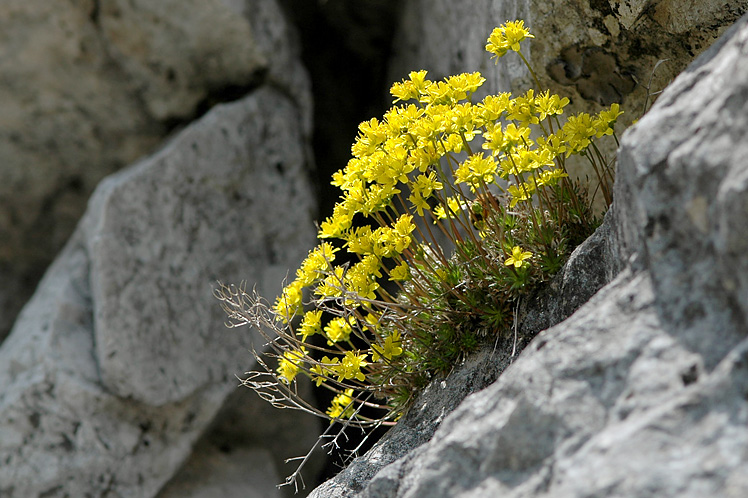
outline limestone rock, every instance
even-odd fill
[[[288,410],[279,410],[262,401],[247,389],[237,389],[230,395],[208,430],[195,445],[191,456],[175,475],[160,491],[156,498],[263,498],[295,496],[293,487],[276,488],[295,468],[296,462],[280,465],[287,458],[306,454],[321,428],[307,417]],[[317,452],[308,462],[303,471],[303,476],[308,486],[312,484],[323,460]],[[312,387],[310,383],[300,383],[298,387],[308,394]]]
[[[196,454],[200,455],[201,464],[194,467],[189,462],[180,472],[180,481],[168,486],[159,494],[159,498],[281,498],[281,492],[273,483],[282,481],[272,464],[271,455],[265,450],[258,448],[228,453],[214,447],[198,445],[195,449]]]
[[[593,110],[617,101],[630,111],[627,122],[637,118],[647,96],[650,76],[658,61],[668,59],[658,68],[651,86],[651,92],[659,91],[715,40],[748,9],[747,0],[707,0],[698,2],[635,0],[480,0],[468,3],[445,0],[407,0],[403,9],[391,70],[393,80],[400,80],[411,70],[428,69],[433,79],[464,71],[481,71],[487,78],[484,92],[528,89],[533,82],[518,57],[504,57],[496,66],[484,49],[486,39],[493,28],[507,20],[524,19],[536,38],[523,46],[544,87],[571,99],[577,110]]]
[[[520,94],[535,87],[535,83],[519,57],[511,53],[495,64],[484,50],[486,40],[492,29],[508,20],[524,19],[536,37],[522,46],[544,88],[572,100],[566,113],[585,112],[595,113],[614,102],[620,103],[625,114],[618,119],[624,128],[637,120],[665,86],[743,14],[748,12],[748,0],[653,1],[649,0],[478,0],[470,2],[454,2],[447,0],[408,0],[404,6],[398,35],[393,46],[395,51],[391,68],[391,80],[400,80],[413,70],[428,69],[430,78],[437,79],[460,72],[480,71],[488,79],[477,96],[504,91]],[[573,177],[594,177],[585,161],[572,157],[567,166]],[[603,153],[612,158],[615,145],[611,140],[611,145],[603,144]]]
[[[288,268],[295,267],[315,240],[311,218],[315,203],[309,186],[303,117],[295,103],[276,90],[264,88],[235,103],[220,105],[175,137],[156,154],[106,179],[97,189],[76,232],[45,277],[0,350],[0,491],[1,497],[114,495],[121,496],[153,496],[171,478],[239,383],[232,377],[251,368],[249,346],[262,347],[262,340],[248,332],[224,329],[224,316],[211,292],[217,280],[249,279],[265,295],[275,294]],[[318,431],[313,421],[293,423],[299,442]],[[256,451],[247,454],[249,459],[259,457]]]
[[[338,476],[311,493],[315,497],[387,497],[582,496],[741,497],[748,494],[748,344],[746,276],[747,163],[744,143],[748,143],[748,63],[748,17],[743,18],[668,87],[651,110],[622,138],[613,210],[606,220],[607,235],[587,242],[608,259],[600,267],[600,282],[619,274],[566,320],[540,333],[491,386],[466,398],[441,424],[427,443],[397,453],[381,449],[410,439],[408,420],[389,433],[385,441]],[[432,385],[419,404],[443,403]]]
[[[27,301],[49,263],[71,235],[96,184],[107,175],[153,152],[172,132],[208,110],[216,102],[238,99],[267,80],[295,96],[307,126],[310,118],[309,85],[298,58],[299,51],[275,0],[259,2],[248,0],[77,1],[55,4],[42,0],[9,0],[0,4],[0,101],[4,102],[0,122],[0,253],[0,341],[4,338],[22,305]]]

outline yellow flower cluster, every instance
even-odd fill
[[[520,42],[527,38],[534,38],[534,36],[526,29],[522,20],[512,22],[508,22],[501,26],[494,29],[489,37],[488,42],[485,48],[490,53],[494,54],[493,57],[500,58],[510,50],[520,52]]]
[[[354,415],[353,396],[353,389],[346,389],[345,391],[335,396],[332,401],[331,405],[326,412],[326,414],[330,419],[330,423],[340,419],[349,419]]]
[[[289,384],[301,370],[319,386],[325,384],[338,393],[326,414],[332,419],[354,416],[355,392],[370,382],[380,382],[387,368],[405,357],[412,343],[395,329],[380,326],[387,313],[398,306],[384,286],[388,280],[412,302],[418,302],[418,295],[430,293],[423,282],[435,281],[440,293],[454,280],[433,235],[430,226],[435,223],[460,248],[464,238],[486,237],[486,221],[492,210],[502,209],[526,223],[546,223],[532,212],[538,205],[545,210],[552,199],[564,197],[550,191],[566,179],[565,158],[573,154],[584,154],[595,138],[610,135],[621,112],[617,103],[596,115],[581,113],[559,121],[570,100],[543,90],[530,90],[516,97],[505,92],[474,102],[473,95],[486,80],[479,72],[459,74],[439,81],[428,80],[426,70],[416,71],[390,89],[395,104],[381,119],[373,118],[360,124],[347,166],[333,175],[332,184],[343,192],[331,215],[320,224],[318,236],[322,241],[301,264],[293,281],[286,285],[272,308],[276,319],[291,328],[294,347],[279,355],[278,378]],[[533,252],[521,248],[508,232],[506,243],[499,242],[498,271],[510,272],[511,288],[522,288],[536,257]],[[520,42],[533,37],[520,20],[497,27],[488,38],[486,48],[497,59],[512,50],[520,54]],[[303,346],[315,335],[323,336],[328,348],[314,346],[321,359],[314,359]],[[344,248],[349,261],[335,265],[337,253]],[[494,221],[492,234],[501,233],[502,227]],[[315,308],[304,312],[305,300]],[[419,225],[416,216],[427,222]]]

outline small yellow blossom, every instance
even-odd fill
[[[355,379],[363,382],[365,379],[365,375],[361,372],[361,368],[365,367],[369,364],[366,362],[367,354],[356,354],[359,352],[347,351],[341,361],[339,366],[337,368],[338,378],[338,382],[348,379]]]
[[[339,364],[339,358],[335,357],[331,359],[325,355],[319,362],[311,367],[310,370],[313,379],[317,387],[318,387],[327,380],[334,374],[338,364]]]
[[[307,352],[305,348],[301,348],[300,350],[295,350],[285,351],[283,355],[279,360],[279,365],[277,369],[278,377],[279,379],[287,384],[294,380],[299,371],[300,370],[306,356]]]
[[[563,108],[570,103],[569,99],[565,97],[562,100],[557,94],[551,94],[547,90],[536,97],[536,104],[538,112],[538,117],[542,122],[546,117],[554,115],[559,115],[563,113]]]
[[[512,100],[508,109],[507,118],[519,122],[521,127],[526,127],[530,124],[539,124],[539,118],[537,114],[536,101],[533,90],[531,89],[524,95]]]
[[[592,121],[592,126],[595,130],[595,135],[598,139],[605,135],[611,135],[615,132],[613,128],[619,116],[624,113],[620,109],[620,105],[614,102],[609,109],[601,111]]]
[[[304,285],[301,281],[295,280],[284,288],[281,294],[276,300],[274,310],[278,319],[286,324],[292,317],[301,312],[302,308],[303,289]]]
[[[374,352],[372,354],[372,360],[375,362],[382,358],[389,360],[402,354],[403,352],[401,337],[399,331],[394,331],[391,335],[386,338],[383,346],[379,346],[375,344],[371,345]]]
[[[340,419],[349,419],[354,416],[353,401],[353,389],[346,389],[344,392],[339,394],[334,397],[326,413],[330,419],[331,424]]]
[[[306,312],[298,329],[297,332],[302,337],[302,341],[306,341],[309,336],[323,332],[321,326],[322,311],[320,310],[312,310]]]
[[[395,281],[405,281],[410,279],[410,271],[407,264],[404,260],[402,263],[393,268],[390,272],[390,280]]]
[[[526,264],[526,260],[532,257],[532,253],[528,251],[523,251],[521,247],[515,245],[512,249],[512,254],[509,258],[505,260],[504,264],[507,266],[513,266],[516,268],[520,268]]]
[[[492,156],[485,157],[482,153],[472,155],[461,164],[455,172],[455,178],[457,182],[467,184],[474,188],[482,183],[487,184],[493,183],[498,166]]]
[[[518,127],[513,123],[509,123],[503,131],[503,142],[501,150],[506,153],[513,148],[519,146],[527,146],[531,144],[530,137],[531,131],[529,127],[522,126]]]
[[[335,253],[339,249],[326,242],[321,244],[311,251],[307,257],[302,263],[300,267],[297,271],[297,279],[305,286],[309,286],[324,275],[324,273],[330,269],[335,258]]]
[[[351,213],[347,207],[342,204],[337,204],[333,210],[333,215],[320,225],[320,229],[318,233],[318,238],[339,238],[352,225],[353,213]]]
[[[509,50],[518,52],[520,49],[520,42],[527,38],[535,38],[524,26],[524,20],[512,21],[514,22],[507,21],[505,24],[495,28],[488,39],[488,42],[485,48],[497,58],[502,57]]]
[[[332,345],[335,343],[348,340],[352,331],[351,322],[355,322],[354,318],[347,319],[344,317],[336,317],[329,322],[324,328],[325,335],[328,339],[328,345]]]
[[[325,298],[338,297],[343,294],[343,289],[345,272],[345,268],[336,265],[328,274],[321,283],[318,284],[314,289],[314,294],[320,297]]]
[[[483,84],[486,80],[478,71],[473,73],[464,73],[446,78],[448,83],[455,91],[465,94],[472,93]]]
[[[579,113],[580,114],[568,118],[562,129],[563,137],[568,145],[567,156],[572,154],[581,152],[587,148],[591,142],[591,138],[595,136],[596,131],[592,124],[592,120],[589,114],[585,113]]]
[[[478,111],[485,120],[490,122],[498,120],[508,108],[511,95],[509,92],[503,92],[497,95],[492,95],[486,96],[480,104],[478,104]]]

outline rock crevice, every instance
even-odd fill
[[[318,487],[310,497],[334,497],[625,496],[742,496],[747,493],[748,401],[745,395],[748,334],[745,324],[746,227],[746,139],[748,120],[740,110],[747,106],[748,66],[743,58],[748,18],[741,20],[666,89],[649,113],[624,134],[621,142],[613,207],[600,230],[577,250],[562,274],[538,300],[524,307],[526,331],[542,330],[492,384],[462,400],[446,400],[430,386],[418,403],[449,405],[451,411],[426,442],[412,450],[392,451],[413,429],[410,414],[381,443],[332,480]],[[593,278],[563,287],[585,273]],[[580,296],[571,306],[563,302],[570,294]],[[447,384],[459,382],[455,376],[444,380]],[[381,468],[371,477],[371,465]]]

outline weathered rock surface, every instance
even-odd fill
[[[668,87],[654,106],[622,139],[614,206],[604,225],[609,235],[588,241],[584,253],[605,255],[600,281],[619,274],[568,319],[540,333],[491,386],[466,398],[419,447],[403,448],[400,442],[412,441],[412,414],[371,451],[309,495],[317,497],[386,497],[583,496],[740,497],[748,495],[748,343],[747,311],[748,155],[748,18],[743,18]],[[444,400],[432,385],[419,404],[455,404],[457,400]]]
[[[512,54],[495,63],[484,50],[486,39],[493,28],[509,20],[524,19],[536,38],[523,44],[523,50],[536,72],[543,87],[571,100],[570,112],[598,112],[602,107],[618,101],[627,112],[619,120],[625,126],[630,125],[654,99],[650,95],[660,91],[698,55],[709,46],[748,9],[748,0],[702,0],[698,1],[642,0],[479,0],[468,2],[453,2],[449,0],[408,0],[404,5],[390,71],[392,80],[400,80],[413,70],[428,69],[430,78],[437,79],[460,72],[480,71],[488,79],[478,95],[510,90],[518,94],[536,86],[520,59]],[[594,176],[585,162],[573,157],[567,166],[573,176]],[[613,141],[603,145],[603,151],[609,156],[614,155]]]
[[[223,314],[211,293],[216,281],[248,278],[265,295],[275,294],[288,268],[295,267],[314,241],[313,212],[315,205],[309,184],[304,117],[296,103],[277,90],[266,87],[235,103],[217,106],[197,122],[185,129],[153,156],[110,177],[98,187],[76,232],[58,257],[0,349],[0,496],[11,498],[33,496],[154,496],[190,454],[192,445],[203,434],[237,384],[232,375],[248,370],[250,342],[261,348],[261,340],[247,332],[225,330]],[[289,423],[296,431],[290,439],[305,448],[317,431],[315,420]],[[260,458],[258,451],[240,450],[235,457]],[[208,454],[203,463],[216,459]]]
[[[296,461],[281,465],[287,458],[305,454],[321,428],[306,416],[279,410],[260,400],[252,393],[242,388],[234,391],[225,402],[210,427],[195,445],[189,458],[169,482],[158,493],[157,498],[262,498],[295,496],[293,487],[276,488],[295,468]],[[304,477],[308,487],[312,484],[322,462],[321,451],[312,457],[304,471]],[[311,385],[299,384],[301,389],[311,390]]]
[[[57,4],[42,0],[11,0],[0,3],[0,100],[4,106],[0,118],[0,249],[0,339],[4,338],[23,304],[27,301],[46,268],[68,239],[86,206],[87,199],[100,179],[154,151],[171,132],[208,110],[216,102],[238,99],[265,81],[284,86],[304,108],[304,123],[310,124],[309,86],[298,61],[297,51],[275,0],[164,0],[160,1],[86,0]]]
[[[428,69],[432,78],[440,78],[454,73],[479,70],[487,77],[483,92],[522,91],[533,84],[519,57],[504,57],[496,65],[484,50],[486,39],[493,28],[507,20],[524,19],[536,38],[522,46],[545,87],[571,99],[576,110],[596,109],[617,101],[631,110],[627,123],[636,118],[646,99],[649,80],[657,61],[668,59],[658,68],[651,86],[651,92],[660,90],[700,53],[709,46],[748,9],[748,0],[706,0],[698,2],[659,0],[601,0],[479,0],[467,3],[444,0],[409,0],[404,3],[391,66],[392,80],[399,80],[415,69]]]

